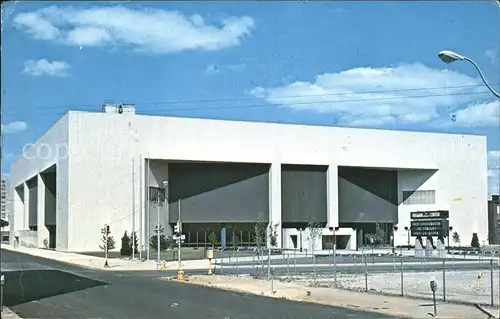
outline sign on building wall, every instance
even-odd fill
[[[438,211],[429,211],[415,212],[411,212],[411,219],[430,219],[428,218],[435,219],[445,219],[449,218],[449,211],[440,210]]]

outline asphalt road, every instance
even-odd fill
[[[1,255],[2,272],[5,276],[4,304],[23,317],[28,318],[182,318],[246,318],[250,319],[263,318],[391,318],[388,316],[353,310],[275,299],[254,295],[229,292],[216,289],[159,280],[161,276],[173,275],[172,272],[151,271],[131,272],[116,272],[91,270],[33,256],[2,250]]]

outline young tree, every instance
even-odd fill
[[[236,250],[237,246],[240,244],[240,240],[238,236],[234,233],[232,235],[231,241],[230,243],[233,248],[233,250]]]
[[[217,237],[214,231],[212,231],[208,236],[209,243],[212,245],[212,249],[214,249],[217,243]]]
[[[116,248],[116,243],[114,239],[111,235],[110,227],[106,226],[101,229],[102,238],[101,236],[101,239],[102,245],[99,245],[100,249],[104,251],[108,251],[112,250]]]
[[[268,232],[270,246],[272,247],[276,247],[278,244],[278,229],[279,223],[277,223],[273,225],[270,222]]]
[[[491,245],[492,244],[494,239],[494,235],[492,233],[488,233],[487,237],[488,243]]]
[[[455,244],[455,245],[460,243],[460,238],[459,234],[455,231],[454,233],[453,231],[452,238],[452,239]]]
[[[313,215],[308,223],[307,227],[309,231],[309,238],[311,245],[312,251],[313,256],[314,254],[314,250],[318,239],[320,239],[322,234],[322,228],[319,222],[317,222],[315,217]]]
[[[135,231],[134,230],[131,234],[129,242],[130,253],[132,254],[132,246],[136,255],[138,252],[138,240],[137,235]]]
[[[309,237],[309,238],[311,245],[312,255],[313,259],[314,285],[316,285],[316,267],[315,252],[314,254],[316,244],[318,239],[320,239],[322,234],[322,228],[319,222],[317,222],[315,217],[313,215],[308,223]]]
[[[129,256],[131,255],[130,244],[130,238],[127,233],[127,231],[125,231],[124,234],[121,239],[121,244],[120,255],[123,256]]]
[[[164,233],[164,229],[160,224],[160,228],[158,230],[158,226],[155,226],[153,233],[153,235],[151,236],[149,244],[152,249],[158,251],[158,235],[160,238],[160,249],[163,250],[167,249],[168,246],[166,237]]]
[[[266,243],[266,232],[268,223],[264,217],[264,216],[261,212],[259,215],[258,221],[254,224],[255,241],[258,248],[260,251],[261,246],[265,245]]]
[[[471,243],[471,247],[475,248],[479,248],[480,246],[480,245],[477,233],[473,233]]]

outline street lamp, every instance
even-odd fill
[[[453,227],[451,226],[449,226],[449,230],[447,238],[448,249],[449,253],[451,252],[450,243],[450,238]]]
[[[443,62],[448,64],[457,61],[467,61],[473,65],[475,67],[484,83],[489,90],[498,98],[500,99],[500,94],[493,89],[487,82],[481,70],[477,64],[471,59],[465,56],[463,56],[454,52],[446,50],[445,50],[438,53],[438,56]]]
[[[161,191],[160,193],[161,188],[159,186],[157,193],[157,267],[160,267],[161,263],[161,259],[160,255],[161,251],[160,234],[160,207],[161,203],[160,198]],[[168,185],[168,181],[163,181],[162,185],[165,192],[165,198],[161,200],[165,200],[167,199]]]
[[[392,239],[392,252],[394,256],[395,253],[395,233],[397,232],[398,228],[398,226],[393,226]]]
[[[407,233],[407,249],[410,250],[410,228],[407,226],[404,227],[404,228]]]

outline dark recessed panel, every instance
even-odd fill
[[[281,179],[282,199],[282,221],[284,226],[289,225],[305,224],[309,222],[313,216],[317,222],[326,223],[327,219],[327,166],[299,165],[282,165]]]
[[[339,195],[338,199],[339,205],[339,222],[342,223],[390,223],[398,221],[398,201],[397,194],[398,190],[397,171],[372,169],[352,167],[338,167],[338,173],[339,177],[338,182]]]
[[[206,163],[183,162],[179,163],[169,163],[169,220],[172,222],[178,219],[178,209],[180,200],[182,222],[250,222],[258,220],[259,214],[268,219],[269,203],[269,171],[270,165],[264,164],[230,163]]]

